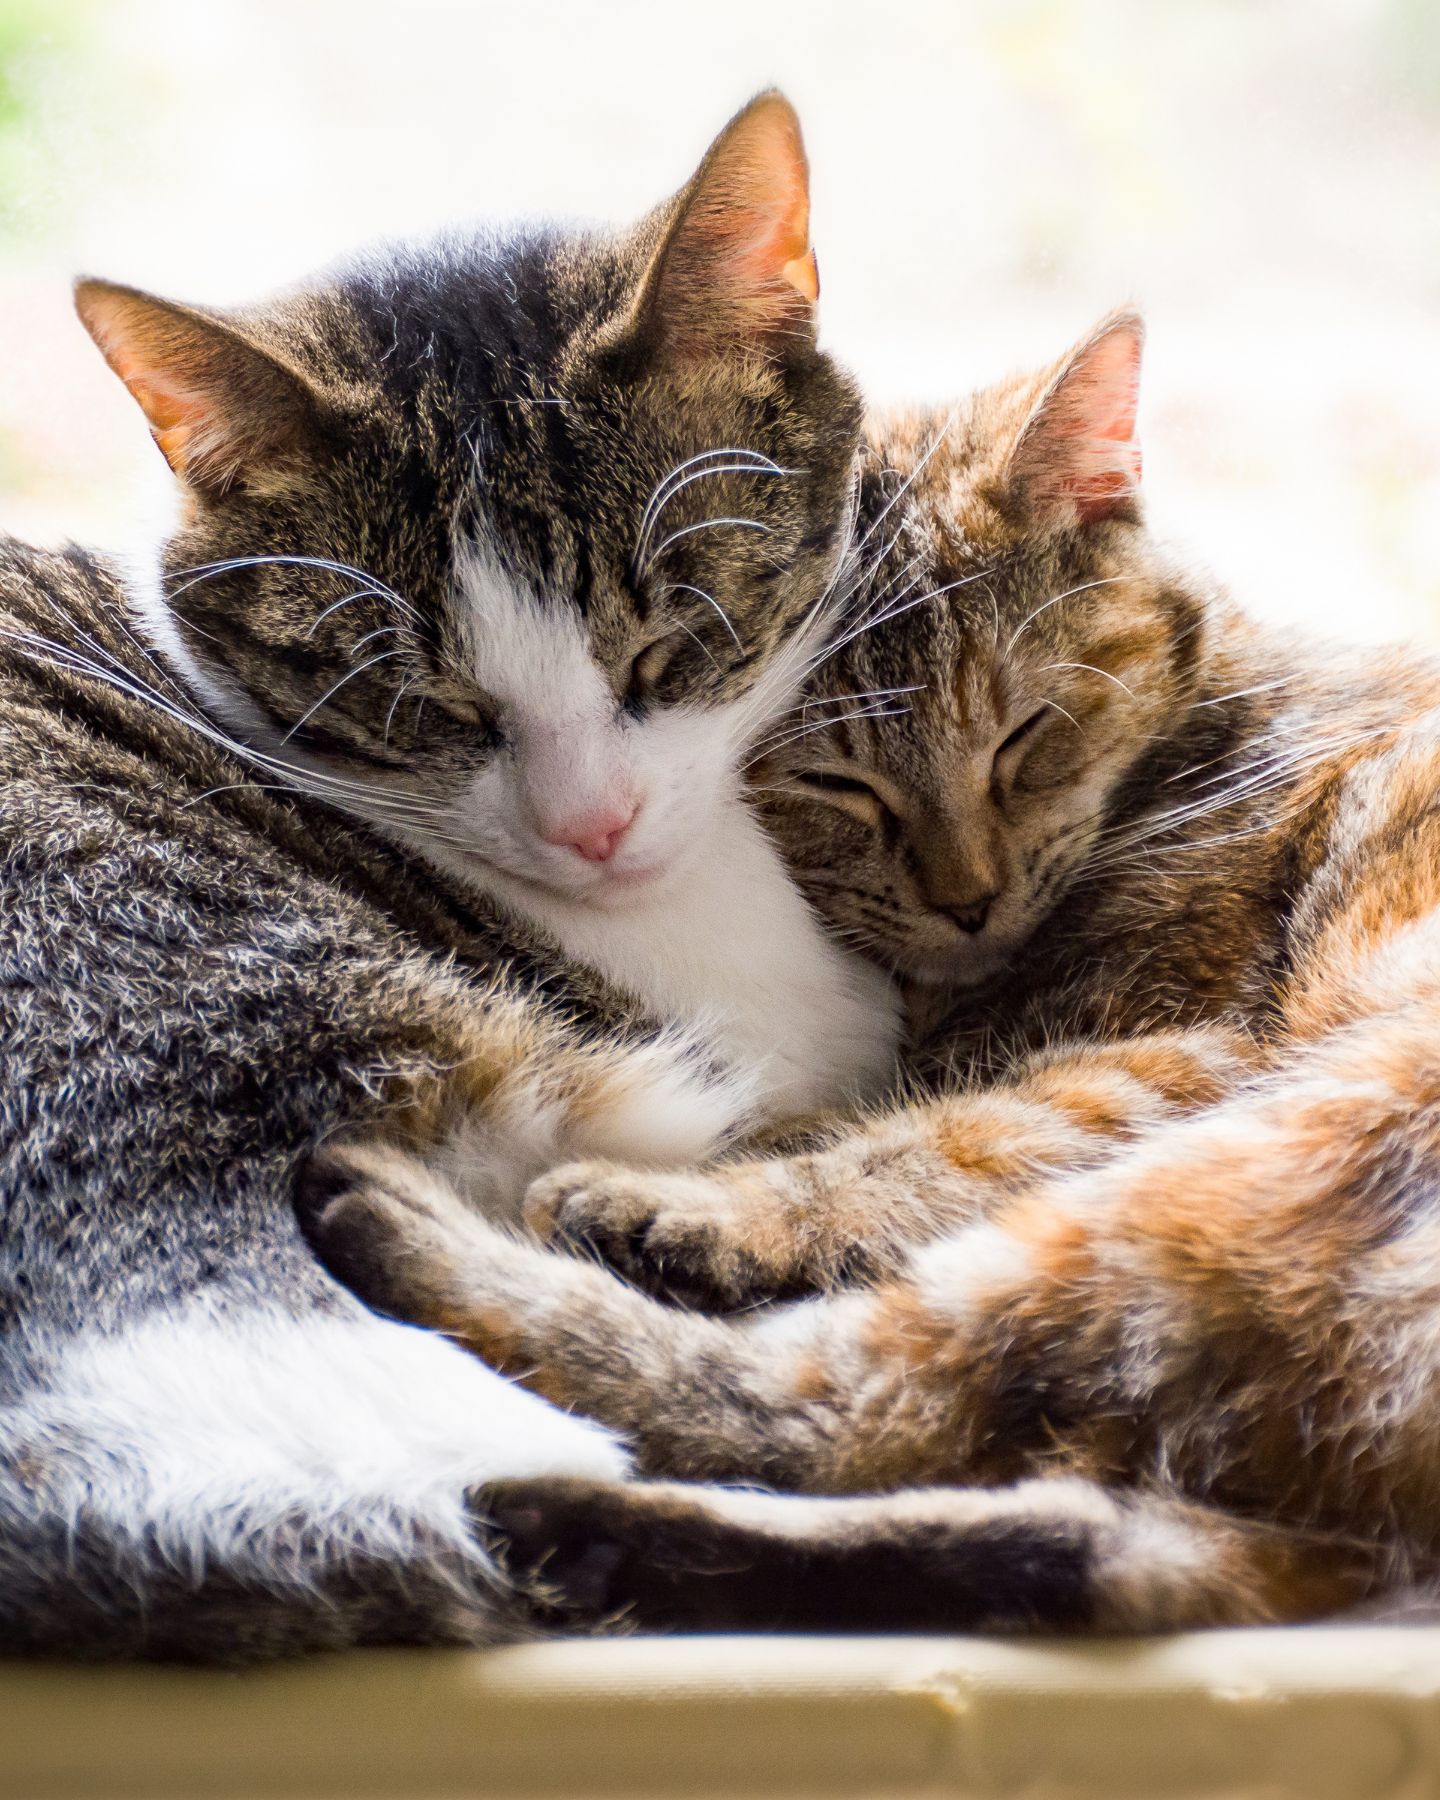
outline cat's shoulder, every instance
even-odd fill
[[[30,629],[39,629],[47,616],[63,636],[68,623],[83,629],[108,615],[121,615],[125,609],[124,587],[118,566],[104,557],[71,542],[55,547],[37,546],[0,531],[0,610]]]
[[[135,629],[120,564],[79,546],[38,547],[0,533],[0,777],[12,798],[17,784],[30,790],[40,785],[53,795],[75,789],[75,776],[104,767],[116,774],[132,765],[136,751],[160,748],[176,736],[168,726],[181,707],[167,673],[156,663]]]

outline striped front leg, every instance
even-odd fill
[[[983,1216],[1008,1196],[1049,1175],[1095,1165],[1138,1136],[1215,1102],[1253,1068],[1257,1056],[1247,1040],[1217,1027],[1163,1032],[1114,1043],[1058,1047],[1032,1056],[1011,1078],[991,1087],[900,1108],[855,1125],[832,1128],[818,1148],[791,1157],[748,1156],[699,1170],[653,1172],[600,1163],[572,1164],[538,1180],[526,1200],[526,1218],[541,1239],[604,1261],[641,1287],[707,1311],[725,1311],[894,1273],[911,1248]]]

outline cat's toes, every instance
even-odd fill
[[[595,1256],[631,1279],[637,1279],[644,1264],[644,1241],[658,1209],[666,1203],[658,1187],[662,1177],[602,1162],[569,1164],[533,1181],[522,1204],[525,1222],[542,1241]]]
[[[403,1151],[380,1143],[336,1143],[313,1152],[298,1169],[293,1202],[302,1235],[327,1271],[374,1309],[412,1322],[429,1323],[443,1307],[444,1276],[461,1202],[421,1162]]]
[[[736,1233],[723,1186],[704,1175],[631,1170],[607,1164],[576,1164],[557,1170],[533,1183],[525,1200],[525,1220],[542,1239],[574,1253],[594,1256],[635,1285],[680,1304],[708,1311],[733,1310],[773,1296],[775,1289]]]
[[[544,1622],[558,1629],[584,1630],[618,1621],[627,1607],[626,1590],[632,1581],[628,1565],[636,1550],[624,1526],[623,1485],[568,1478],[539,1478],[498,1483],[479,1491],[472,1504],[478,1525],[508,1577],[527,1595]]]
[[[723,1523],[716,1527],[702,1508],[671,1484],[546,1477],[496,1483],[478,1492],[473,1503],[476,1519],[502,1566],[548,1623],[562,1630],[637,1628],[643,1630],[714,1629],[705,1601],[717,1581],[749,1568],[747,1546]]]
[[[561,1629],[713,1632],[804,1628],[809,1618],[790,1618],[790,1584],[806,1574],[807,1545],[729,1516],[724,1492],[668,1482],[614,1482],[569,1478],[540,1478],[497,1483],[477,1493],[473,1510],[491,1549],[543,1619]],[[822,1565],[812,1606],[823,1629],[824,1605],[844,1610]]]

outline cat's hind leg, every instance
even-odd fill
[[[530,1585],[543,1583],[561,1619],[629,1624],[641,1630],[811,1632],[935,1631],[1124,1633],[1309,1620],[1363,1600],[1372,1584],[1372,1565],[1354,1547],[1246,1522],[1163,1493],[1115,1493],[1083,1478],[1053,1477],[997,1489],[926,1489],[873,1498],[815,1498],[670,1483],[514,1482],[490,1491],[485,1502],[510,1569]]]
[[[116,1332],[37,1344],[35,1375],[0,1407],[0,1654],[154,1658],[234,1663],[365,1643],[485,1644],[533,1634],[550,1615],[494,1561],[479,1491],[502,1476],[624,1477],[626,1455],[608,1433],[546,1405],[435,1336],[381,1321],[338,1299],[334,1310],[288,1311],[234,1294],[217,1305],[202,1299],[155,1311]]]

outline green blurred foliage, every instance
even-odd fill
[[[83,60],[86,32],[96,0],[0,0],[0,239],[32,234],[54,215],[48,208],[30,204],[32,195],[45,192],[44,168],[54,129],[63,128],[63,119],[52,106],[52,98],[61,90],[65,74]]]

